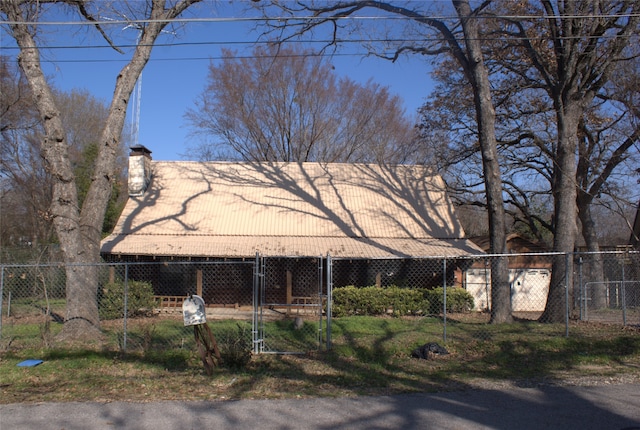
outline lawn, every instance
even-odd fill
[[[89,346],[59,346],[54,341],[59,325],[35,324],[16,326],[11,339],[0,339],[0,402],[87,401],[215,400],[250,398],[285,398],[289,397],[370,395],[463,389],[480,385],[584,384],[627,381],[640,382],[640,329],[614,325],[572,322],[569,337],[564,337],[564,326],[528,322],[500,325],[491,325],[454,318],[448,320],[445,343],[441,321],[435,318],[345,317],[333,319],[332,328],[332,348],[301,355],[262,354],[252,356],[246,364],[234,358],[207,376],[197,355],[188,329],[166,321],[143,324],[130,334],[129,342],[137,347],[121,352],[122,339],[117,327],[105,329],[106,343]],[[210,325],[221,348],[250,348],[250,325],[233,321],[210,321]],[[427,360],[410,357],[412,350],[428,342],[437,342],[450,352]],[[43,360],[41,365],[34,367],[17,367],[18,362],[33,358]],[[274,325],[269,331],[288,330]]]

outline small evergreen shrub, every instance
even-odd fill
[[[366,315],[370,316],[383,315],[391,315],[396,316],[437,314],[442,313],[444,289],[441,287],[433,289],[415,288],[402,288],[394,286],[384,288],[372,286],[359,288],[352,286],[333,289],[333,316],[338,317],[354,315]],[[450,286],[447,290],[447,312],[469,312],[474,306],[473,297],[464,289]]]
[[[386,288],[382,288],[387,304],[387,311],[391,310],[392,315],[397,317],[401,316],[423,314],[429,309],[430,305],[429,301],[425,297],[423,291],[419,289],[403,288],[393,286]]]
[[[468,291],[462,288],[454,287],[448,287],[446,296],[447,302],[447,312],[465,313],[471,311],[474,307],[474,299]],[[441,313],[443,310],[443,305],[444,291],[443,287],[438,287],[438,288],[427,290],[425,295],[432,306],[431,313]]]
[[[333,315],[337,317],[352,315],[369,315],[369,316],[390,314],[394,316],[413,315],[422,314],[428,311],[429,307],[429,303],[422,290],[417,289],[401,288],[394,286],[386,288],[372,286],[368,287],[359,288],[352,286],[341,287],[333,290]]]
[[[146,316],[152,313],[155,303],[153,288],[150,283],[141,281],[128,281],[127,313],[127,317]],[[124,318],[124,298],[125,294],[124,283],[120,282],[113,282],[105,285],[99,302],[99,310],[100,318],[104,320]]]

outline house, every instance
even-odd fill
[[[509,271],[509,281],[511,285],[511,303],[513,312],[542,312],[545,307],[550,282],[552,262],[550,257],[544,254],[547,250],[544,245],[530,241],[518,234],[509,234],[507,238],[507,249],[510,254],[508,263]],[[491,294],[490,259],[480,259],[473,264],[470,269],[464,272],[462,284],[474,298],[476,310],[481,311],[490,309],[491,301]],[[476,237],[470,239],[486,252],[490,251],[489,237]]]
[[[416,257],[454,258],[483,252],[467,238],[446,194],[444,181],[424,166],[323,163],[292,163],[153,161],[149,150],[141,145],[131,148],[129,167],[129,199],[113,232],[102,241],[101,252],[106,261],[238,261],[255,259],[257,254],[272,262],[271,283],[304,289],[305,272],[316,270],[317,262],[331,256],[340,267],[334,271],[334,286],[395,282],[383,278],[372,262],[383,260],[394,266],[402,265],[404,274],[421,266]],[[154,288],[164,294],[182,295],[193,278],[185,279],[167,273],[154,279]],[[208,297],[207,303],[234,300],[231,286],[225,297]],[[224,282],[229,285],[238,280],[250,281],[251,273]],[[440,279],[434,270],[429,270],[430,276]],[[306,295],[303,290],[292,295]]]

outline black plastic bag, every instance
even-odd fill
[[[445,348],[434,342],[430,342],[425,344],[422,346],[413,350],[411,356],[415,358],[428,359],[434,356],[441,355],[445,355],[450,354]]]

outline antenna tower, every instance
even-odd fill
[[[132,99],[133,103],[131,113],[132,117],[131,122],[131,140],[133,146],[138,146],[139,142],[139,131],[140,115],[142,92],[142,71],[137,80],[135,85]],[[138,28],[138,35],[136,41],[136,46],[139,44],[141,36],[142,30]]]

